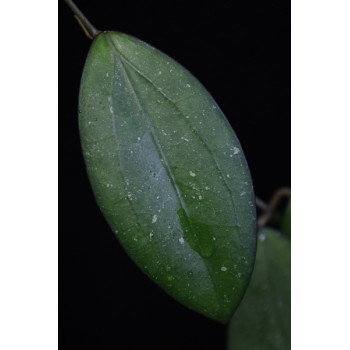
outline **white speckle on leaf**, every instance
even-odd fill
[[[106,76],[107,77],[109,77],[109,73],[107,71]]]
[[[129,194],[127,195],[130,200],[132,201],[133,200],[132,195],[131,193],[127,193]]]
[[[140,141],[142,139],[139,137],[137,137],[137,140]]]
[[[260,241],[264,241],[266,237],[264,233],[260,233],[259,235],[259,239]]]
[[[234,151],[234,155],[239,154],[240,153],[240,149],[238,147],[234,147],[233,149]]]
[[[221,267],[221,271],[226,272],[227,271],[227,267],[223,266]]]
[[[189,88],[192,86],[190,84],[186,84],[186,87]]]
[[[216,237],[213,237],[213,241],[217,240],[216,239]]]
[[[109,109],[111,114],[114,114],[114,111],[112,106],[111,105]]]
[[[181,139],[187,142],[189,142],[189,140],[184,137],[181,137]]]
[[[198,197],[199,200],[202,200],[203,198],[200,194]]]
[[[160,75],[163,73],[160,71],[157,73]]]
[[[158,216],[157,215],[153,215],[152,219],[152,223],[153,223],[157,222],[158,218]]]
[[[183,237],[179,238],[180,245],[181,243],[183,246],[184,242],[185,242]]]
[[[162,134],[165,136],[167,136],[167,133],[163,130],[162,129]]]
[[[211,189],[207,186],[206,185],[205,190],[209,190]]]
[[[247,192],[244,192],[240,193],[240,196],[244,196],[246,193]]]
[[[229,174],[225,175],[228,177],[226,178],[230,178],[230,175]]]
[[[189,173],[191,177],[195,177],[196,175],[194,172],[190,171],[189,172]]]
[[[150,239],[153,237],[153,233],[150,233],[149,235]]]

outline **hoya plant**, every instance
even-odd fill
[[[150,44],[131,35],[117,31],[96,29],[71,0],[66,1],[85,33],[92,41],[82,73],[78,103],[78,120],[81,149],[91,190],[104,219],[132,264],[179,305],[215,323],[228,326],[227,345],[229,349],[288,349],[290,343],[290,205],[286,211],[280,225],[282,234],[265,227],[281,209],[280,198],[289,195],[289,190],[281,190],[267,205],[255,197],[251,175],[242,147],[232,126],[212,96],[196,77],[179,63]],[[256,202],[263,211],[258,221],[256,214]],[[98,229],[92,227],[93,234],[98,234]]]

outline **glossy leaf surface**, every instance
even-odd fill
[[[186,70],[172,59],[145,43],[127,35],[115,32],[105,32],[95,37],[88,56],[81,83],[79,121],[83,151],[90,181],[99,206],[123,247],[140,268],[168,293],[186,306],[223,323],[227,322],[240,301],[248,284],[255,256],[256,240],[255,201],[250,175],[240,144],[230,125],[213,99],[198,81]]]
[[[282,235],[271,229],[265,229],[259,233],[256,261],[252,277],[247,291],[242,301],[232,319],[229,326],[228,345],[228,350],[286,350],[291,348],[291,341],[290,337],[291,325],[291,246],[289,241]]]

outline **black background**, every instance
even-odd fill
[[[91,41],[87,39],[64,2],[59,0],[59,212],[60,216],[59,239],[59,340],[61,349],[225,349],[226,327],[199,315],[178,304],[143,274],[126,255],[104,220],[94,200],[87,178],[80,147],[77,119],[77,109],[80,78]],[[256,195],[267,200],[278,187],[290,185],[290,2],[273,0],[268,2],[230,1],[187,2],[171,1],[121,1],[101,0],[97,2],[77,0],[76,3],[98,29],[109,29],[125,32],[149,43],[178,61],[197,77],[213,96],[229,120],[240,140],[252,174]]]

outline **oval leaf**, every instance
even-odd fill
[[[167,292],[183,304],[205,315],[221,322],[227,322],[241,299],[249,280],[255,255],[256,238],[255,201],[250,175],[241,147],[231,127],[215,102],[205,89],[190,73],[169,57],[145,43],[127,35],[115,32],[105,32],[95,38],[88,56],[81,83],[79,120],[82,144],[89,177],[96,199],[104,215],[126,251],[139,267]]]
[[[268,350],[285,350],[290,349],[291,345],[290,335],[291,327],[291,249],[290,242],[277,232],[271,229],[265,229],[259,233],[258,246],[255,265],[252,277],[247,292],[233,317],[229,327],[228,346],[229,350],[243,349]]]

